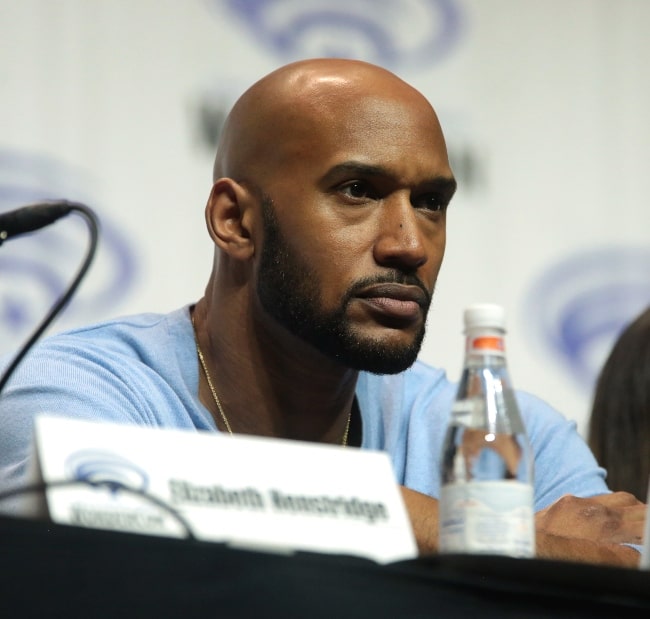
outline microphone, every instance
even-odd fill
[[[67,201],[48,202],[24,206],[14,210],[0,214],[0,246],[5,241],[15,236],[40,229],[54,222],[60,218],[66,215],[78,205]]]

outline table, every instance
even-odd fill
[[[553,618],[574,617],[650,617],[650,572],[552,561],[486,556],[434,556],[384,565],[358,557],[311,553],[277,554],[219,544],[87,529],[0,516],[0,617],[86,618],[175,617],[186,619],[196,617],[363,618],[498,617]]]

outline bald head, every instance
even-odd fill
[[[215,180],[205,214],[218,251],[213,290],[223,306],[239,304],[232,313],[238,317],[249,311],[271,333],[308,344],[340,365],[373,371],[400,371],[414,361],[423,337],[427,309],[444,253],[446,210],[455,189],[442,132],[434,110],[423,95],[389,71],[363,62],[337,59],[300,60],[277,70],[254,84],[235,104],[222,132],[214,169]]]
[[[380,67],[360,61],[341,59],[310,59],[296,62],[277,69],[257,82],[242,95],[229,114],[223,129],[214,166],[214,179],[229,177],[239,180],[253,179],[261,183],[267,175],[281,173],[294,160],[309,156],[316,141],[338,140],[355,128],[355,113],[363,103],[365,109],[374,106],[378,118],[385,114],[385,103],[391,102],[394,115],[396,102],[405,110],[417,110],[428,118],[442,136],[434,110],[422,94],[392,73]]]

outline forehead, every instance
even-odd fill
[[[451,176],[444,138],[434,111],[425,99],[419,97],[351,96],[343,100],[339,98],[336,105],[314,102],[305,110],[297,111],[294,138],[286,143],[286,156],[298,173],[319,174],[343,161],[355,160],[380,167],[408,182],[419,182],[424,177]]]

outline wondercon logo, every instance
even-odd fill
[[[65,461],[65,472],[67,478],[77,481],[105,485],[114,490],[124,487],[143,493],[148,489],[149,479],[145,471],[125,458],[111,452],[95,450],[83,450],[72,454]]]
[[[84,187],[86,174],[52,159],[0,148],[0,213],[46,200],[66,199],[87,204],[97,213],[101,221],[101,236],[95,259],[82,287],[59,319],[64,323],[67,318],[79,321],[87,321],[117,305],[129,291],[135,276],[135,259],[133,250],[123,235]],[[15,350],[28,331],[33,329],[66,289],[79,268],[88,237],[87,229],[82,219],[72,214],[53,225],[31,234],[23,235],[0,246],[0,355]]]
[[[539,278],[529,294],[525,313],[532,321],[532,327],[552,353],[561,359],[582,388],[592,389],[597,375],[621,330],[650,303],[650,249],[646,247],[612,247],[600,248],[571,256],[554,265]]]
[[[445,56],[458,40],[462,29],[462,19],[457,0],[404,0],[397,2],[369,0],[239,0],[209,1],[223,18],[224,4],[248,27],[257,43],[285,58],[316,57],[320,56],[360,58],[387,67],[424,64],[431,65]]]

